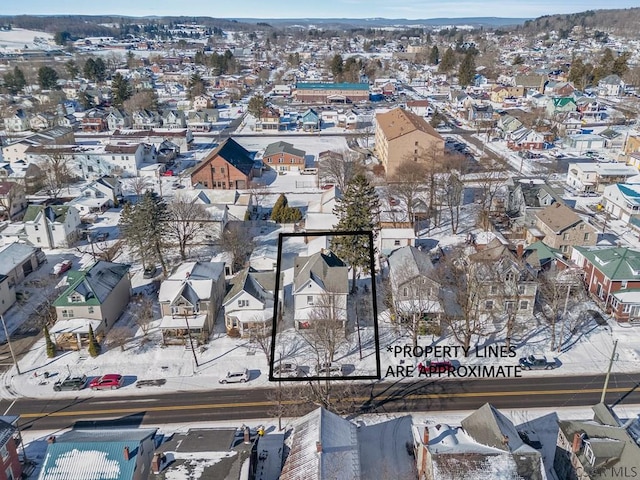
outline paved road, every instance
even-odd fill
[[[7,400],[0,401],[0,413],[21,415],[21,428],[51,431],[72,426],[77,421],[116,419],[122,424],[134,424],[157,425],[165,423],[252,419],[274,416],[276,388],[238,389],[230,387],[207,392],[176,392],[161,395],[161,386],[155,395],[124,397],[110,397],[108,392],[91,392],[89,396],[61,399],[19,399],[12,404]],[[499,408],[513,408],[587,406],[599,403],[604,376],[552,377],[532,377],[525,374],[520,379],[446,380],[423,379],[410,382],[386,382],[360,386],[347,402],[355,406],[353,412],[395,412],[465,410],[476,409],[488,401]],[[607,403],[640,403],[640,392],[635,390],[640,384],[639,375],[614,374],[610,380]],[[308,411],[316,407],[312,404],[302,404],[300,410]],[[289,403],[299,403],[297,399]]]

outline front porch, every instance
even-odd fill
[[[89,345],[89,325],[93,328],[95,337],[98,343],[102,341],[104,334],[103,321],[95,319],[77,318],[76,319],[58,320],[50,330],[51,339],[55,343],[57,350],[68,351],[79,351],[83,349],[87,349]]]
[[[159,325],[162,336],[162,345],[188,345],[190,335],[195,347],[205,344],[208,340],[210,332],[207,325],[207,314],[195,314],[197,315],[163,316]]]

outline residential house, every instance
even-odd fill
[[[122,189],[122,185],[119,179],[115,177],[107,177],[105,176],[91,182],[80,189],[80,195],[76,198],[67,204],[76,208],[79,212],[81,216],[98,212],[103,212],[108,209],[117,206],[123,197]]]
[[[373,424],[358,425],[321,407],[292,422],[285,433],[288,448],[284,449],[284,460],[279,480],[328,480],[332,479],[365,480],[381,478],[396,479],[415,478],[415,461],[411,455],[398,456],[395,452],[400,438],[411,445],[411,416],[404,416]],[[391,430],[398,435],[388,435]],[[375,442],[370,441],[375,438]]]
[[[197,95],[193,100],[192,104],[194,110],[202,110],[210,108],[215,107],[215,102],[210,96],[206,95]]]
[[[337,126],[344,128],[348,130],[353,130],[357,128],[359,123],[359,115],[353,110],[351,109],[337,115]]]
[[[493,107],[489,104],[482,104],[472,103],[467,110],[467,121],[472,122],[477,125],[491,126],[493,119]]]
[[[335,186],[322,192],[320,199],[309,203],[305,218],[305,231],[310,233],[328,231],[332,230],[337,224],[339,220],[338,216],[334,213],[334,209],[338,201],[342,196],[340,189]]]
[[[132,113],[132,128],[140,130],[151,130],[159,128],[162,126],[162,119],[158,112],[142,109],[143,110],[138,110]]]
[[[377,156],[385,168],[387,177],[393,177],[397,169],[402,162],[411,160],[416,161],[428,162],[435,156],[441,155],[444,151],[444,139],[423,118],[401,108],[396,108],[387,112],[376,115],[375,146]]]
[[[640,252],[626,247],[574,247],[571,260],[584,271],[584,282],[588,292],[597,302],[619,322],[640,322]]]
[[[162,282],[158,296],[160,304],[162,319],[160,325],[164,344],[175,343],[185,344],[190,339],[196,340],[198,345],[206,342],[213,331],[214,323],[224,298],[226,287],[223,262],[187,262],[179,266],[172,275]]]
[[[563,142],[567,148],[577,151],[580,153],[590,150],[600,150],[605,147],[606,139],[600,135],[583,133],[566,136]]]
[[[62,434],[49,437],[46,451],[38,480],[49,480],[53,478],[64,480],[95,478],[116,478],[120,480],[148,480],[156,442],[156,428],[74,428]]]
[[[274,304],[276,296],[276,278],[275,271],[267,272],[258,272],[249,267],[238,273],[230,282],[230,288],[223,301],[225,324],[227,335],[248,338],[254,335],[270,335],[273,324]],[[282,305],[284,282],[284,274],[281,273],[279,284],[278,300],[280,304],[278,310],[280,315],[282,312]]]
[[[479,291],[477,298],[477,311],[486,318],[515,316],[522,318],[532,318],[538,286],[532,273],[518,256],[509,247],[496,238],[483,249],[470,255],[468,259],[470,279],[476,284]]]
[[[522,225],[531,227],[535,225],[537,218],[536,213],[541,210],[556,202],[561,201],[560,195],[555,192],[544,180],[529,178],[514,178],[508,187],[508,197],[506,209],[507,213],[513,218],[519,218]]]
[[[597,242],[598,232],[596,228],[582,218],[575,212],[564,204],[559,203],[555,203],[536,213],[537,218],[536,227],[544,235],[543,242],[551,247],[559,250],[565,255],[570,256],[573,247],[578,246],[594,246]]]
[[[416,234],[413,228],[381,228],[376,238],[377,246],[377,251],[385,255],[390,255],[393,251],[403,247],[409,246],[414,247],[415,245]]]
[[[600,136],[604,138],[604,148],[611,150],[623,150],[625,141],[625,136],[621,132],[616,130],[612,128],[607,128],[599,133]]]
[[[302,127],[303,131],[319,131],[321,128],[321,121],[320,116],[313,108],[309,108],[302,114],[298,122]]]
[[[438,321],[442,308],[440,302],[440,287],[435,269],[431,261],[429,253],[424,252],[413,246],[404,246],[392,252],[388,258],[389,272],[389,277],[391,284],[391,294],[393,298],[393,309],[399,322],[413,322],[422,325],[429,321]]]
[[[101,261],[97,261],[80,270],[70,270],[66,277],[66,287],[53,304],[56,310],[57,321],[50,331],[58,348],[79,350],[88,345],[89,326],[99,340],[111,329],[127,307],[131,296],[131,284],[129,276],[130,265]]]
[[[30,126],[28,117],[25,111],[21,109],[17,109],[12,115],[5,117],[4,121],[5,129],[10,132],[21,132],[29,130]]]
[[[524,442],[512,421],[493,406],[487,403],[460,422],[462,427],[455,427],[445,423],[413,425],[413,443],[418,474],[418,478],[430,480],[507,478],[512,479],[547,480],[541,452]]]
[[[48,260],[40,248],[34,247],[24,243],[10,243],[2,247],[0,251],[0,275],[9,277],[9,285],[12,289],[16,285],[20,284],[27,276],[37,269]]]
[[[519,76],[516,76],[514,82],[517,87],[522,87],[525,91],[534,90],[541,94],[545,94],[545,87],[549,80],[548,75],[523,75]]]
[[[321,251],[308,257],[298,256],[294,262],[294,282],[293,286],[294,308],[294,324],[296,329],[313,328],[315,322],[324,321],[338,322],[345,328],[347,320],[347,296],[349,291],[348,280],[348,266],[331,251]]]
[[[191,131],[198,132],[210,132],[212,125],[212,120],[209,119],[209,115],[204,111],[189,111],[187,117],[186,121],[186,125]]]
[[[21,214],[27,207],[28,203],[25,194],[25,190],[21,183],[8,181],[0,181],[0,218],[12,220]]]
[[[124,129],[131,127],[132,122],[131,115],[127,112],[116,107],[112,107],[109,113],[106,118],[107,124],[109,131],[113,131],[117,130]]]
[[[186,117],[184,111],[178,110],[167,110],[162,113],[161,119],[163,128],[174,129],[182,129],[187,127]]]
[[[155,130],[117,130],[107,138],[108,143],[146,143],[154,145],[159,145],[168,140],[179,147],[179,153],[185,153],[189,151],[194,140],[192,132],[188,129],[157,129]]]
[[[598,82],[598,91],[600,95],[608,97],[619,97],[623,95],[625,90],[626,85],[624,81],[618,75],[614,74],[610,74],[603,78]]]
[[[515,151],[532,150],[540,150],[544,149],[545,141],[545,137],[542,133],[524,127],[507,135],[507,144],[508,148]]]
[[[640,229],[640,184],[616,184],[605,187],[602,200],[604,210],[614,218],[619,219],[627,225],[637,230]]]
[[[523,251],[522,257],[526,262],[534,271],[539,272],[550,270],[564,270],[570,267],[570,262],[560,250],[551,247],[541,241],[537,241],[527,246]],[[520,243],[517,248],[522,248]]]
[[[46,112],[42,112],[32,115],[29,119],[29,125],[31,130],[38,131],[44,130],[52,127],[56,126],[57,119],[55,114]]]
[[[269,130],[280,130],[283,126],[281,119],[281,115],[278,109],[271,106],[266,106],[262,111],[259,117],[256,122],[256,131]]]
[[[10,284],[10,278],[6,275],[0,274],[0,315],[4,314],[9,308],[15,304],[17,298],[15,286]],[[1,479],[1,473],[0,476]]]
[[[193,185],[198,184],[205,188],[234,190],[248,188],[251,181],[254,175],[254,161],[251,154],[243,147],[230,137],[221,143],[217,148],[207,155],[191,173],[191,181]]]
[[[409,100],[406,104],[408,110],[415,114],[419,116],[425,117],[433,114],[434,109],[433,108],[428,100]]]
[[[593,420],[566,420],[558,421],[558,432],[554,460],[554,469],[558,478],[585,480],[606,480],[614,478],[634,478],[640,470],[640,448],[638,444],[638,419],[623,420],[618,417],[611,407],[602,402],[593,407]]]
[[[546,109],[547,116],[552,117],[557,114],[569,112],[573,112],[577,111],[577,107],[574,97],[550,97],[547,102]]]
[[[51,249],[58,248],[67,248],[73,245],[79,235],[80,219],[79,212],[73,207],[64,205],[60,206],[56,206],[30,205],[25,212],[23,219],[26,238],[32,245],[39,247]]]
[[[576,97],[577,110],[580,112],[581,118],[587,122],[602,122],[607,115],[606,107],[598,98],[590,97]]]
[[[18,427],[19,416],[11,415],[0,416],[0,480],[15,480],[23,478],[23,466],[18,451],[18,446],[22,443],[22,439]]]
[[[588,194],[592,193],[601,194],[605,191],[606,187],[618,183],[624,183],[631,177],[638,175],[638,170],[634,167],[625,164],[617,163],[606,163],[599,162],[595,163],[569,163],[566,183],[579,192],[583,194]]]
[[[81,128],[83,132],[102,132],[107,130],[108,128],[107,120],[108,112],[97,108],[93,108],[85,112],[84,116],[82,117]]]
[[[302,171],[305,167],[305,158],[306,152],[296,148],[289,142],[279,141],[269,144],[266,148],[262,157],[262,161],[266,167],[278,171]]]
[[[496,103],[502,104],[506,100],[512,98],[520,98],[524,96],[525,92],[525,88],[522,86],[513,86],[497,85],[491,89],[490,96],[491,102]]]

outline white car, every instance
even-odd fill
[[[322,377],[326,377],[345,376],[344,370],[344,366],[334,363],[326,363],[316,366],[316,372],[317,376]]]
[[[300,374],[300,369],[296,363],[290,362],[282,362],[274,366],[273,372],[273,376],[277,378],[294,377],[298,377]]]
[[[249,380],[249,372],[247,368],[235,371],[231,371],[227,372],[225,376],[224,376],[219,379],[219,383],[225,384],[228,383],[244,383]]]

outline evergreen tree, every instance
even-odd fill
[[[94,358],[98,356],[100,352],[100,346],[97,341],[91,324],[89,326],[88,339],[89,343],[88,347],[88,351],[91,357]]]
[[[272,220],[277,221],[280,217],[281,213],[280,213],[282,209],[287,207],[288,205],[288,201],[285,195],[284,194],[280,194],[272,210],[271,217]]]
[[[617,75],[621,77],[625,75],[629,68],[627,63],[630,56],[630,52],[624,52],[615,59],[612,66],[611,73]]]
[[[455,68],[456,64],[456,58],[455,53],[452,48],[448,48],[445,52],[438,66],[438,71],[444,73],[449,72]]]
[[[438,45],[434,45],[431,50],[430,52],[429,59],[429,63],[432,65],[438,65],[440,60],[439,55],[439,50],[437,46]]]
[[[476,73],[475,59],[473,53],[469,52],[465,55],[459,67],[458,75],[459,83],[461,86],[465,87],[469,85],[473,82],[474,77]]]
[[[10,93],[15,95],[21,91],[26,85],[26,80],[24,74],[20,68],[16,66],[13,71],[6,73],[3,77],[5,87]]]
[[[73,80],[77,77],[79,73],[79,69],[77,64],[74,60],[70,60],[65,63],[65,68],[71,80]]]
[[[43,334],[45,338],[46,348],[46,353],[48,358],[54,358],[56,355],[56,347],[52,340],[51,339],[49,330],[47,325],[45,325],[43,330]]]
[[[124,102],[132,96],[132,90],[129,81],[119,73],[116,73],[112,79],[111,89],[112,93],[112,104],[118,108],[122,107]]]
[[[520,65],[524,64],[524,58],[519,54],[518,53],[514,59],[513,58],[512,65],[517,66],[515,65]]]
[[[344,68],[344,64],[342,56],[337,54],[332,57],[330,64],[330,69],[334,77],[334,80],[339,81],[342,76]]]
[[[49,90],[53,89],[57,87],[58,75],[56,71],[52,68],[48,66],[41,66],[38,71],[38,82],[42,90]]]
[[[257,95],[252,96],[248,104],[247,111],[255,118],[260,121],[264,110],[267,106],[267,102],[263,95],[259,94],[255,94]]]
[[[338,231],[372,231],[375,237],[379,229],[379,199],[373,187],[363,174],[357,174],[348,184],[343,196],[335,206],[334,213],[338,216],[339,221],[334,230]],[[369,237],[364,235],[334,236],[331,246],[332,251],[352,268],[352,291],[355,291],[356,283],[356,270],[360,269],[365,273],[369,273],[371,256],[376,253],[370,252]]]

